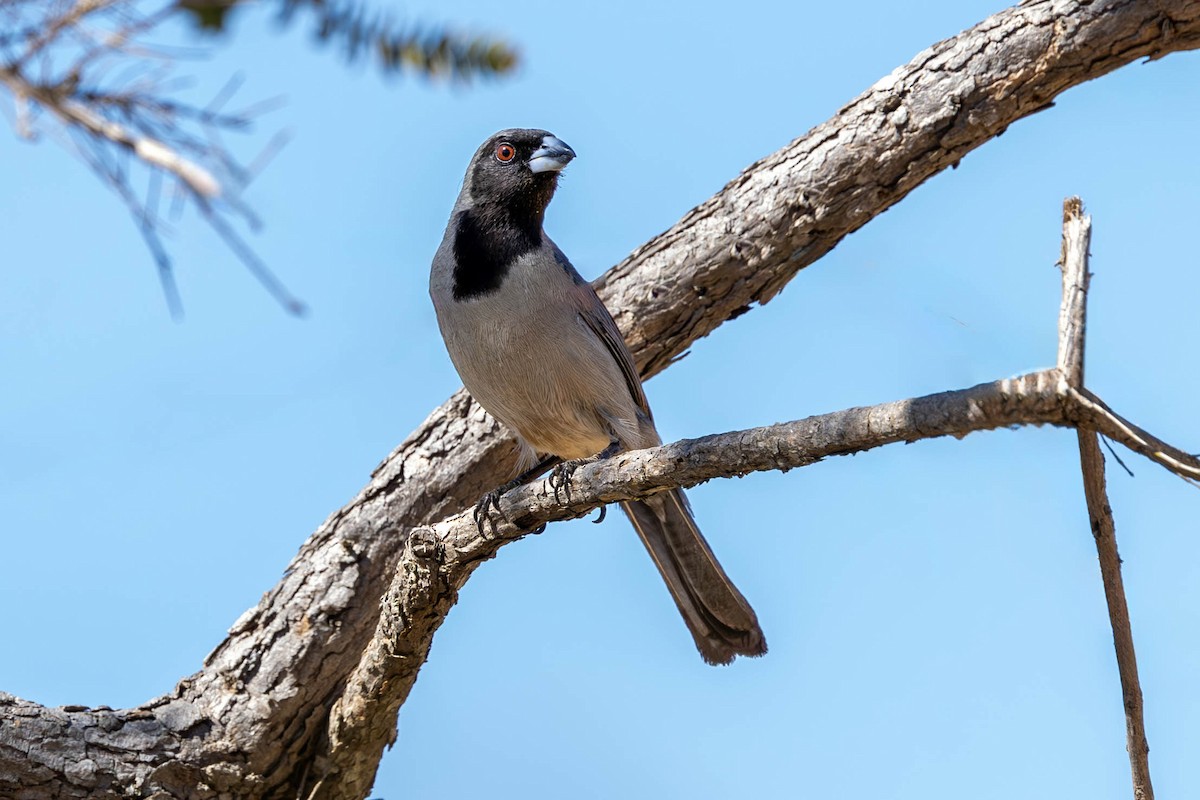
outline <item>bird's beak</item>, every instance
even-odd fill
[[[535,173],[561,171],[576,155],[572,148],[555,136],[549,135],[542,138],[541,147],[532,153],[529,162],[529,169]]]

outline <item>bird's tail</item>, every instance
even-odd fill
[[[696,525],[688,501],[681,490],[676,489],[622,505],[658,568],[686,623],[704,660],[711,664],[729,664],[736,655],[759,656],[767,651],[764,636],[752,608],[725,573]]]

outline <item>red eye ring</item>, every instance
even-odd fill
[[[498,145],[495,152],[495,156],[497,160],[503,163],[511,162],[515,158],[516,150],[514,146],[507,141]]]

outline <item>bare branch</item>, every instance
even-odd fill
[[[240,217],[254,227],[257,222],[238,196],[252,175],[216,137],[217,130],[245,131],[251,126],[251,112],[227,113],[219,109],[230,93],[225,91],[209,107],[197,107],[170,96],[177,87],[173,73],[178,55],[145,44],[145,38],[176,12],[174,3],[160,3],[158,10],[143,14],[135,0],[78,0],[72,3],[34,4],[22,6],[16,20],[31,23],[25,39],[5,39],[0,45],[0,86],[12,93],[17,109],[15,124],[18,134],[33,139],[38,117],[49,120],[42,127],[73,142],[72,147],[127,207],[155,260],[171,312],[178,314],[180,305],[172,274],[171,260],[157,226],[157,190],[143,203],[134,187],[136,180],[128,163],[133,158],[138,170],[168,181],[175,196],[191,202],[232,251],[286,309],[297,314],[303,307],[269,271],[232,226],[232,218]]]
[[[817,261],[841,241],[931,177],[958,164],[969,153],[1022,118],[1049,108],[1059,93],[1140,58],[1200,46],[1200,2],[1181,0],[1150,3],[1106,0],[1028,0],[925,50],[881,79],[828,120],[785,147],[754,164],[668,230],[638,248],[597,282],[598,291],[617,319],[645,377],[659,372],[696,340],[756,304],[769,302],[799,270]]]
[[[1127,749],[1131,768],[1134,800],[1154,800],[1148,761],[1149,749],[1145,729],[1143,703],[1127,601],[1124,589],[1112,510],[1107,496],[1104,460],[1097,433],[1086,426],[1080,426],[1077,433],[1086,502],[1097,552],[1116,653],[1126,719]],[[1086,294],[1090,278],[1088,266],[1091,218],[1084,214],[1081,199],[1074,197],[1064,201],[1062,258],[1063,288],[1059,327],[1059,368],[1063,383],[1079,393],[1083,391],[1084,359],[1086,324]]]
[[[1063,278],[1063,294],[1058,325],[1058,352],[1057,367],[1069,387],[1082,388],[1084,384],[1084,355],[1086,320],[1086,297],[1090,276],[1086,268],[1091,234],[1091,218],[1082,214],[1082,202],[1076,197],[1064,201],[1063,240],[1060,262]]]
[[[410,534],[401,562],[383,602],[383,610],[373,638],[331,714],[331,768],[358,775],[357,763],[372,756],[364,747],[379,703],[402,704],[428,651],[412,649],[414,642],[428,643],[444,609],[477,566],[494,556],[500,547],[550,523],[581,517],[600,507],[678,487],[689,487],[716,478],[740,477],[758,471],[789,470],[809,466],[831,456],[850,455],[890,444],[950,436],[961,438],[973,432],[1030,425],[1073,427],[1096,420],[1113,430],[1113,438],[1123,443],[1135,441],[1121,433],[1116,416],[1105,408],[1101,415],[1077,392],[1067,390],[1056,368],[960,390],[815,416],[791,422],[693,439],[621,455],[582,466],[574,473],[570,491],[563,493],[547,480],[515,489],[500,498],[499,512],[491,515],[486,531],[481,531],[471,510]],[[1192,458],[1188,469],[1200,469],[1200,461]]]
[[[1068,388],[1067,392],[1076,407],[1081,420],[1087,421],[1088,426],[1105,436],[1124,445],[1129,449],[1151,460],[1195,486],[1200,479],[1200,461],[1197,457],[1167,443],[1120,416],[1109,408],[1097,397],[1086,389]]]
[[[948,436],[961,438],[975,432],[1034,425],[1078,428],[1099,423],[1113,430],[1112,439],[1125,444],[1139,441],[1121,432],[1118,416],[1102,405],[1102,415],[1078,393],[1062,389],[1058,369],[1049,369],[954,391],[818,415],[790,422],[684,440],[659,447],[625,453],[581,466],[574,474],[570,492],[557,491],[548,479],[514,489],[500,497],[499,511],[492,514],[486,532],[480,532],[471,509],[431,526],[438,542],[454,551],[446,561],[467,564],[491,557],[504,541],[521,538],[533,529],[547,523],[582,517],[603,505],[641,497],[675,488],[688,488],[715,478],[743,477],[754,472],[790,470],[810,466],[832,456],[852,455],[890,444],[909,443]],[[1185,456],[1190,463],[1178,466],[1189,472],[1200,469],[1200,458]],[[1173,464],[1162,465],[1178,473]]]
[[[766,427],[715,435],[620,455],[580,467],[574,474],[569,494],[556,491],[547,480],[515,489],[500,497],[501,514],[492,516],[492,527],[481,533],[471,509],[431,526],[410,531],[384,600],[375,634],[333,708],[329,723],[330,742],[325,769],[337,792],[327,784],[312,796],[318,798],[361,797],[370,787],[376,764],[394,729],[389,718],[405,700],[427,655],[432,636],[475,568],[495,555],[499,548],[548,523],[580,517],[604,505],[717,478],[808,466],[832,455],[846,455],[889,444],[1024,424],[1067,424],[1067,410],[1057,389],[1057,372],[1050,370],[965,390],[832,413]]]
[[[29,92],[26,96],[37,101],[69,125],[76,125],[94,135],[125,147],[150,166],[175,176],[192,192],[198,196],[211,199],[220,196],[222,189],[220,183],[210,171],[185,157],[169,145],[148,136],[140,136],[119,123],[102,117],[82,103],[59,98],[37,87],[29,87]],[[4,70],[0,70],[0,79],[11,86],[18,78]]]
[[[1116,653],[1126,720],[1127,750],[1131,768],[1134,800],[1154,800],[1148,761],[1149,748],[1145,730],[1143,703],[1128,609],[1121,572],[1121,562],[1115,537],[1115,524],[1106,491],[1104,460],[1095,432],[1082,428],[1077,431],[1085,495],[1091,528],[1095,541]]]

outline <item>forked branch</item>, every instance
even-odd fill
[[[1135,800],[1152,800],[1141,702],[1127,608],[1121,582],[1111,514],[1103,489],[1103,465],[1095,430],[1188,480],[1200,479],[1200,460],[1154,437],[1116,414],[1082,386],[1087,284],[1086,261],[1091,221],[1082,215],[1082,203],[1074,197],[1064,205],[1063,297],[1060,309],[1058,364],[1055,368],[955,391],[827,414],[770,426],[714,435],[621,455],[579,467],[567,492],[546,480],[512,490],[500,498],[499,508],[482,530],[470,510],[413,533],[385,599],[377,632],[331,715],[331,757],[335,768],[342,759],[359,760],[373,720],[372,709],[382,704],[400,707],[426,654],[411,652],[412,620],[426,620],[432,607],[448,603],[478,565],[493,556],[501,546],[551,522],[580,517],[601,506],[717,478],[809,466],[831,456],[853,454],[885,445],[1022,425],[1048,424],[1078,429],[1089,505],[1116,644],[1129,730],[1129,751],[1134,774]],[[353,774],[355,764],[345,763],[345,774]]]

